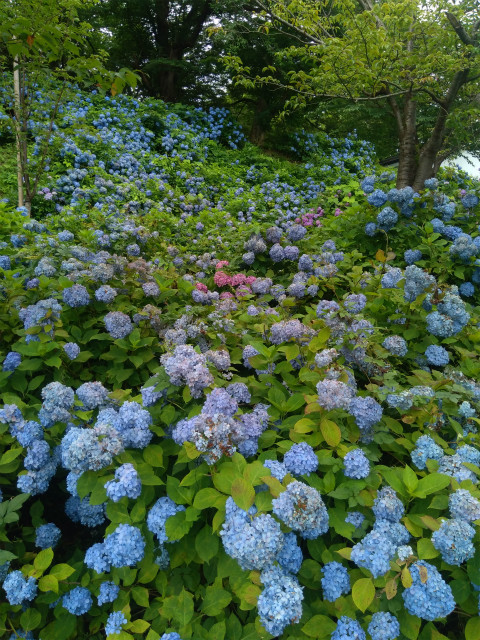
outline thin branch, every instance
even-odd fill
[[[459,21],[452,13],[446,11],[446,16],[450,23],[452,27],[462,42],[466,45],[470,45],[475,46],[476,44],[475,40],[469,36],[462,24]]]

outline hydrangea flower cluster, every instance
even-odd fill
[[[168,497],[162,497],[157,500],[150,510],[147,517],[147,526],[150,531],[155,534],[160,545],[169,542],[165,527],[167,519],[175,514],[185,510],[184,505],[178,505]]]
[[[258,599],[258,611],[261,623],[268,632],[274,636],[280,636],[287,625],[299,622],[302,614],[303,589],[296,578],[283,570],[279,567],[273,566],[262,571],[260,578],[264,588]]]
[[[427,359],[428,364],[434,366],[441,367],[446,366],[449,362],[449,354],[447,350],[443,347],[436,345],[429,345],[425,351],[425,355]]]
[[[144,558],[145,541],[139,529],[129,524],[119,524],[114,531],[106,537],[103,543],[96,543],[86,551],[84,562],[88,568],[94,569],[97,573],[108,572],[112,566],[119,568],[127,566],[133,566]]]
[[[26,308],[19,311],[19,316],[24,324],[24,329],[28,332],[25,339],[26,343],[33,341],[39,341],[38,334],[41,331],[28,331],[31,329],[43,329],[47,335],[53,338],[53,331],[55,321],[59,320],[62,309],[61,305],[53,298],[38,301],[35,305],[30,305]]]
[[[411,458],[416,467],[422,470],[426,468],[426,463],[428,459],[435,460],[441,460],[444,455],[443,449],[438,445],[435,442],[429,435],[423,435],[415,442],[415,448],[411,453]]]
[[[321,580],[324,597],[328,601],[333,602],[343,594],[348,594],[351,589],[350,578],[347,570],[341,563],[333,561],[324,565],[323,570],[323,576]]]
[[[338,621],[336,628],[331,635],[331,640],[366,640],[366,635],[357,620],[354,620],[347,616],[341,616]]]
[[[312,447],[305,442],[295,444],[284,454],[283,463],[287,472],[297,476],[302,475],[308,475],[316,471],[318,467],[318,460]]]
[[[204,459],[211,465],[224,455],[231,456],[237,449],[244,455],[248,457],[257,451],[258,439],[267,426],[268,420],[267,405],[257,404],[252,412],[243,414],[237,418],[234,417],[238,409],[238,403],[225,389],[215,388],[207,397],[200,414],[190,419],[181,420],[172,431],[172,438],[179,444],[188,441],[192,442],[200,452],[204,453]]]
[[[480,519],[480,501],[473,497],[467,489],[458,489],[453,493],[449,495],[449,507],[452,517],[457,520],[462,520],[467,522],[471,522]]]
[[[406,341],[402,337],[397,335],[392,335],[394,336],[389,336],[383,341],[382,346],[386,349],[393,355],[401,357],[405,356],[408,350]]]
[[[329,529],[329,522],[328,513],[320,494],[317,490],[299,481],[293,481],[287,487],[285,491],[280,494],[280,496],[272,501],[273,509],[274,514],[288,526],[299,533],[302,538],[309,539],[314,539],[323,534]]]
[[[410,614],[418,617],[424,620],[432,621],[438,618],[443,618],[449,615],[455,607],[455,601],[450,586],[446,584],[436,567],[422,560],[415,562],[410,568],[410,571],[413,581],[412,585],[403,591],[402,596],[404,601],[405,607]]]
[[[427,330],[432,334],[438,337],[444,338],[453,336],[460,332],[468,323],[470,317],[465,308],[465,304],[453,289],[445,294],[442,300],[437,306],[437,310],[427,315]]]
[[[122,312],[118,311],[111,311],[104,318],[105,328],[112,338],[117,339],[122,339],[129,335],[133,331],[134,326],[129,316]]]
[[[348,477],[357,479],[366,478],[370,472],[370,463],[364,452],[360,449],[354,449],[346,454],[343,461],[344,463],[344,474]]]
[[[177,345],[173,354],[166,354],[162,356],[160,360],[164,367],[169,377],[172,384],[177,386],[188,385],[191,394],[193,398],[197,398],[201,397],[203,389],[209,386],[213,383],[213,377],[208,369],[205,355],[196,352],[191,345]]]
[[[108,497],[114,502],[118,502],[122,497],[126,497],[134,499],[140,496],[141,490],[141,482],[132,463],[125,463],[118,468],[115,472],[115,479],[106,482],[104,486]]]
[[[77,616],[83,615],[89,611],[93,604],[93,600],[89,590],[81,586],[77,586],[64,595],[62,599],[62,605],[70,613]]]
[[[58,543],[60,539],[61,535],[61,531],[55,524],[51,523],[47,523],[36,528],[36,532],[35,545],[43,549],[51,548],[55,547]]]
[[[368,632],[373,640],[395,640],[400,634],[400,624],[395,616],[388,612],[378,612],[373,614],[371,621],[368,627]]]
[[[21,354],[12,350],[11,352],[7,353],[2,365],[2,371],[7,372],[13,372],[20,365],[21,361]]]
[[[241,509],[234,503],[233,499],[229,497],[226,504],[226,518],[220,533],[226,553],[236,559],[243,570],[261,570],[272,564],[284,546],[284,536],[281,531],[279,523],[268,514],[256,515],[256,510],[254,506],[247,512]]]
[[[37,580],[33,577],[24,578],[22,572],[17,570],[9,573],[3,581],[3,588],[5,591],[8,602],[12,605],[24,605],[28,602],[34,599],[37,593]]]
[[[460,566],[464,562],[472,558],[475,552],[474,546],[472,540],[475,534],[474,528],[465,521],[458,519],[444,520],[439,529],[432,534],[432,541],[435,548],[441,552],[443,560],[449,564]]]
[[[100,584],[99,594],[97,598],[97,602],[99,606],[108,603],[114,602],[118,595],[119,595],[120,589],[118,585],[111,581],[105,581]]]
[[[127,623],[127,619],[121,611],[116,611],[109,614],[105,627],[105,632],[107,636],[111,634],[119,634],[122,630],[123,625]]]

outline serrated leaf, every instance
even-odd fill
[[[232,601],[232,594],[223,589],[214,586],[206,588],[206,592],[200,609],[208,616],[215,616],[220,614],[223,610]]]
[[[329,617],[322,615],[314,615],[302,628],[302,632],[309,637],[318,638],[328,636],[330,636],[336,628],[336,623]]]
[[[385,589],[385,593],[388,600],[392,599],[396,596],[397,592],[397,580],[395,579],[390,579],[386,584]]]
[[[412,586],[413,582],[413,580],[410,572],[408,568],[406,567],[402,570],[401,574],[401,578],[402,584],[405,588],[408,588]]]
[[[41,551],[35,558],[33,563],[36,570],[42,572],[46,570],[50,565],[53,559],[54,554],[53,549],[49,548]]]
[[[206,563],[217,555],[219,547],[219,540],[218,536],[214,534],[211,527],[207,523],[199,532],[196,536],[195,541],[195,548],[200,558]]]
[[[52,591],[58,594],[58,581],[56,577],[52,575],[47,575],[40,578],[38,584],[39,589],[45,592]]]
[[[361,578],[354,583],[352,590],[352,595],[353,601],[358,608],[364,613],[368,607],[373,601],[375,597],[375,588],[371,578]]]
[[[246,511],[253,505],[255,498],[255,491],[252,485],[242,477],[235,479],[231,487],[231,495],[238,507]]]
[[[441,490],[449,486],[451,482],[451,478],[446,475],[438,473],[432,473],[419,480],[418,485],[413,494],[414,495],[422,498]]]
[[[323,437],[328,445],[332,447],[337,447],[341,440],[341,431],[337,424],[330,420],[324,418],[321,420],[320,427],[321,432]]]
[[[402,478],[403,482],[408,489],[409,493],[413,493],[417,487],[419,482],[418,478],[415,472],[407,464],[403,471]]]
[[[480,617],[477,616],[470,618],[467,622],[465,629],[465,640],[478,640],[480,637]]]
[[[49,575],[53,576],[58,580],[63,580],[67,578],[75,572],[75,569],[68,565],[69,564],[61,563],[53,566],[50,571]]]
[[[20,617],[20,623],[24,631],[29,631],[33,630],[38,627],[41,621],[42,616],[38,610],[30,608],[24,611]]]

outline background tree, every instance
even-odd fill
[[[17,150],[18,188],[18,205],[25,206],[29,214],[32,201],[37,192],[40,179],[46,167],[50,143],[61,104],[65,101],[74,82],[89,87],[110,88],[113,94],[121,91],[126,83],[135,84],[136,75],[124,68],[117,73],[107,72],[104,66],[105,52],[93,54],[86,51],[85,44],[92,26],[79,20],[77,11],[81,4],[80,0],[44,0],[40,3],[34,0],[13,0],[0,6],[0,35],[3,46],[3,54],[0,58],[0,69],[6,73],[12,70],[13,79],[12,96],[9,113],[11,128],[14,133]],[[28,146],[34,109],[38,104],[38,91],[40,87],[45,91],[48,86],[48,100],[43,101],[42,108],[48,112],[47,124],[34,123],[35,131],[35,156],[29,155]]]
[[[190,100],[196,87],[202,86],[202,92],[210,85],[215,84],[217,61],[212,52],[212,42],[207,29],[222,20],[231,19],[242,9],[243,3],[232,0],[198,0],[194,2],[165,0],[101,0],[98,4],[83,11],[82,15],[96,27],[96,33],[92,38],[96,45],[108,50],[110,69],[128,67],[139,71],[142,79],[141,89],[145,94],[171,102]]]
[[[478,117],[472,103],[480,90],[480,22],[474,1],[453,2],[446,0],[433,0],[426,6],[419,0],[374,1],[370,0],[341,0],[324,1],[300,0],[293,4],[284,0],[254,0],[258,9],[275,27],[296,33],[290,47],[277,54],[277,58],[294,57],[302,62],[289,75],[287,87],[295,94],[285,103],[284,110],[296,109],[320,98],[341,99],[356,103],[375,101],[393,115],[396,124],[399,159],[397,187],[412,185],[415,189],[423,188],[424,180],[435,175],[442,160],[461,149],[468,148],[479,155],[480,145],[472,145],[471,135]],[[284,83],[275,72],[255,76],[239,57],[228,59],[240,82],[283,87]]]

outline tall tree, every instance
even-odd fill
[[[295,94],[285,105],[285,109],[296,108],[321,97],[342,99],[356,102],[375,101],[389,109],[395,119],[398,137],[399,165],[397,183],[398,187],[410,185],[419,190],[427,178],[434,176],[442,160],[461,146],[469,144],[472,128],[478,118],[478,110],[470,108],[480,91],[480,23],[477,0],[431,0],[426,4],[420,0],[298,0],[294,3],[284,0],[254,0],[258,11],[273,24],[296,32],[289,48],[281,52],[279,56],[295,56],[302,63],[290,74],[288,86]],[[253,79],[247,67],[238,59],[229,61],[244,82],[284,86],[274,72]],[[464,121],[458,118],[458,111],[463,113]],[[475,152],[480,152],[478,143]]]
[[[114,94],[121,91],[126,82],[135,84],[136,75],[125,69],[117,73],[108,72],[104,66],[104,52],[94,55],[85,50],[85,43],[91,28],[89,24],[79,21],[77,12],[82,0],[44,0],[40,3],[35,0],[11,0],[0,5],[0,40],[3,45],[3,54],[0,58],[0,68],[6,75],[11,69],[13,80],[13,98],[9,112],[11,127],[14,132],[17,150],[18,188],[18,205],[26,207],[29,213],[47,162],[50,142],[61,104],[66,100],[71,83],[75,82],[84,86],[110,88]],[[42,109],[48,111],[46,126],[41,126],[35,133],[37,147],[35,156],[29,157],[28,146],[30,132],[29,128],[38,99],[38,90],[41,86],[44,92]]]
[[[97,40],[109,52],[111,68],[128,67],[139,71],[142,77],[142,89],[146,94],[170,102],[178,102],[205,71],[202,64],[209,55],[210,44],[206,35],[207,28],[226,16],[230,16],[240,9],[243,3],[235,0],[195,0],[190,2],[183,0],[101,0],[94,8],[84,13],[85,17],[97,27]]]

